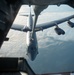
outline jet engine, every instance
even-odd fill
[[[70,21],[67,22],[70,27],[73,28],[74,27],[74,23],[73,23]]]
[[[58,35],[62,35],[60,34],[64,35],[65,33],[66,32],[57,26],[55,29],[55,31]]]

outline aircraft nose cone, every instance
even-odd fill
[[[34,61],[35,59],[35,57],[31,57],[31,60]]]
[[[28,57],[33,61],[35,60],[37,54],[28,53]]]
[[[27,53],[28,57],[33,61],[34,61],[38,53],[38,48],[35,46],[31,44],[32,45],[28,46]]]
[[[32,50],[34,49],[30,50],[32,49],[28,50],[28,53],[27,54],[29,58],[33,61],[34,61],[38,53],[38,51],[36,50]]]

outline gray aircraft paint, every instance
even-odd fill
[[[38,45],[37,41],[36,34],[34,31],[33,35],[31,31],[27,31],[26,35],[26,39],[27,49],[27,54],[32,61],[33,61],[38,53]],[[32,30],[33,26],[33,19],[31,14],[31,10],[30,8],[30,13],[28,17],[27,23],[27,27]]]

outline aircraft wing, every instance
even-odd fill
[[[40,24],[36,25],[35,30],[36,32],[39,31],[46,29],[51,27],[56,26],[64,22],[68,21],[73,18],[74,18],[74,15],[71,15],[71,16],[57,20],[51,22]],[[31,30],[27,27],[24,27],[24,25],[14,24],[13,24],[11,28],[12,29],[20,31],[25,31],[23,32],[29,31]]]
[[[32,30],[27,27],[25,26],[27,25],[23,26],[25,25],[13,24],[11,28],[11,29],[21,31],[25,32],[30,31]]]
[[[17,24],[13,24],[11,28],[12,29],[22,31],[22,30],[24,26],[22,25]]]
[[[51,22],[40,24],[39,24],[36,26],[35,31],[40,31],[51,27],[56,26],[64,22],[68,21],[73,18],[74,18],[74,15],[71,15],[71,16],[57,20]]]

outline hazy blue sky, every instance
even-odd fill
[[[63,5],[59,6],[59,7],[55,5],[56,6],[51,5],[44,11],[56,12],[65,12],[74,11],[74,9],[67,5]]]
[[[47,9],[46,9],[41,13],[48,12],[73,12],[74,10],[74,9],[67,5],[62,5],[58,7],[57,5],[49,5]],[[23,5],[21,9],[21,12],[29,12],[29,7],[27,5]],[[33,12],[33,9],[32,10]]]

